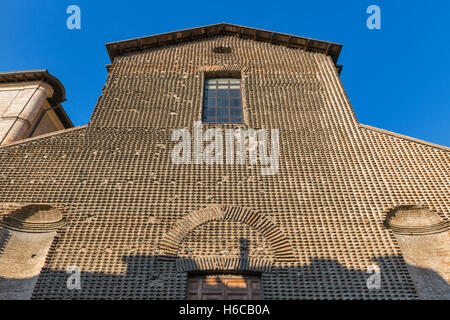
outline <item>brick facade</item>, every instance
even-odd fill
[[[185,299],[188,271],[238,270],[260,272],[264,299],[416,299],[418,295],[392,231],[385,229],[383,223],[387,210],[402,204],[420,204],[447,218],[450,211],[449,192],[449,148],[432,146],[361,126],[358,122],[340,80],[334,60],[328,55],[229,35],[218,36],[117,55],[110,67],[107,81],[88,126],[0,148],[0,203],[24,204],[46,202],[62,209],[70,224],[57,233],[33,293],[33,298]],[[233,70],[241,72],[245,128],[280,129],[280,170],[275,176],[261,176],[260,165],[176,165],[171,162],[172,131],[181,128],[192,130],[193,122],[201,119],[204,72]],[[82,272],[82,290],[67,290],[67,268],[78,265]],[[371,264],[381,268],[381,289],[369,291],[366,285]],[[214,53],[214,47],[231,47],[232,53]],[[234,125],[208,125],[223,128]]]

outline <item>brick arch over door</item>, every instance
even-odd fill
[[[273,255],[275,262],[295,262],[295,256],[291,244],[279,227],[266,217],[257,211],[241,207],[222,205],[210,205],[205,208],[195,211],[180,220],[163,238],[159,246],[161,254],[169,258],[176,258],[178,250],[183,240],[190,231],[205,223],[216,220],[225,220],[239,222],[243,223],[252,227],[259,231],[269,242],[273,250]]]

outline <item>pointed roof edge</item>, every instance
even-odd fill
[[[359,127],[374,131],[380,133],[388,135],[405,140],[407,140],[413,142],[431,147],[437,148],[446,151],[450,151],[450,147],[445,146],[426,141],[401,134],[383,129],[364,124],[359,123]]]
[[[182,42],[191,41],[221,35],[235,35],[245,39],[252,39],[258,41],[268,42],[274,44],[283,45],[290,48],[298,48],[306,51],[322,53],[331,57],[336,65],[342,46],[341,44],[281,33],[226,23],[219,23],[205,26],[175,31],[143,37],[108,43],[105,45],[112,63],[115,57],[124,53],[176,44]]]
[[[73,127],[55,131],[40,135],[31,137],[18,140],[8,143],[9,144],[0,145],[0,151],[7,148],[27,144],[27,143],[45,139],[50,138],[54,136],[60,135],[74,131],[82,129],[87,128],[89,124],[88,124],[80,126],[74,127]]]

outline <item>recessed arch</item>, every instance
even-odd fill
[[[188,233],[202,224],[212,221],[217,220],[241,222],[254,228],[264,236],[270,244],[273,251],[274,262],[295,262],[295,256],[291,245],[287,238],[278,226],[260,212],[243,207],[223,205],[211,205],[193,212],[177,222],[175,226],[165,235],[159,245],[159,249],[163,256],[167,258],[176,258],[179,247]]]

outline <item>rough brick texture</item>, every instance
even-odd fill
[[[417,294],[394,236],[382,224],[386,210],[401,204],[420,204],[448,218],[450,207],[448,190],[450,157],[447,150],[421,144],[359,126],[331,58],[325,55],[231,36],[221,36],[127,54],[116,57],[89,126],[0,149],[0,203],[52,203],[58,207],[66,206],[66,216],[70,224],[56,235],[32,298],[178,299],[186,297],[186,271],[213,269],[210,259],[236,266],[236,259],[243,258],[238,241],[245,238],[249,257],[258,265],[247,269],[262,270],[263,295],[267,299],[416,299]],[[209,70],[241,70],[246,128],[280,129],[280,169],[277,175],[261,176],[260,165],[176,165],[171,162],[172,130],[186,127],[192,131],[194,120],[200,120],[204,73]],[[168,258],[160,245],[178,222],[208,205],[231,206],[253,210],[272,223],[286,237],[293,261],[277,260],[273,242],[251,224],[230,220],[210,220],[188,231],[175,251],[179,259]],[[82,269],[82,290],[66,289],[67,268],[74,265]],[[381,269],[381,290],[367,290],[368,267],[376,263]],[[232,47],[232,54],[213,53],[213,47]]]

